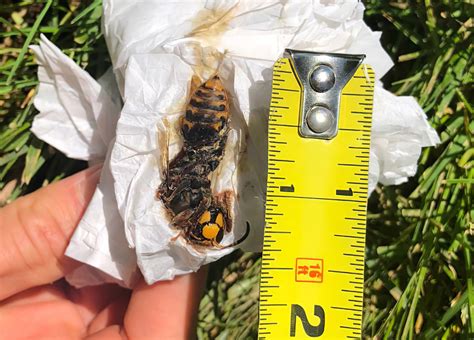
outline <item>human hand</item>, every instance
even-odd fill
[[[18,199],[0,210],[0,339],[20,339],[24,338],[41,339],[74,339],[78,338],[95,339],[188,339],[194,337],[197,309],[205,281],[206,271],[202,270],[196,273],[179,277],[172,281],[165,281],[149,286],[142,280],[133,291],[112,284],[76,289],[70,286],[63,279],[64,275],[80,264],[63,255],[70,238],[94,191],[100,175],[100,167],[93,167]]]

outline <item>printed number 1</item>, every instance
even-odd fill
[[[314,315],[318,317],[320,321],[318,325],[314,326],[309,322],[304,309],[300,305],[296,304],[292,304],[291,309],[290,335],[290,337],[295,337],[296,331],[296,319],[299,318],[303,326],[305,333],[310,337],[318,337],[322,335],[324,331],[325,323],[325,315],[324,311],[322,307],[318,305],[314,305]]]

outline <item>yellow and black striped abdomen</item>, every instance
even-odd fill
[[[185,141],[189,144],[202,144],[213,143],[219,138],[226,134],[229,115],[229,107],[227,94],[219,77],[216,75],[195,89],[186,108],[186,113],[182,120],[182,131]]]

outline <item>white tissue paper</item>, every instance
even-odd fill
[[[154,196],[161,180],[168,147],[164,140],[169,139],[169,160],[179,151],[182,141],[176,127],[176,120],[183,112],[188,97],[191,77],[195,73],[204,80],[219,67],[219,74],[232,99],[231,114],[231,128],[224,158],[213,181],[213,192],[217,194],[229,190],[234,193],[232,204],[233,230],[221,243],[226,244],[244,234],[245,221],[250,221],[251,233],[243,245],[245,250],[260,251],[262,243],[266,170],[266,131],[271,84],[271,67],[286,48],[325,52],[365,54],[367,63],[372,65],[379,80],[391,66],[392,62],[379,43],[380,34],[370,30],[362,20],[364,6],[356,1],[242,1],[146,1],[104,0],[103,28],[124,105],[119,115],[119,95],[110,93],[110,80],[107,86],[101,86],[43,37],[40,47],[33,47],[39,62],[40,90],[34,103],[41,113],[34,120],[33,133],[73,158],[95,161],[104,160],[101,181],[87,211],[75,233],[66,254],[86,264],[67,278],[75,285],[81,286],[106,282],[115,282],[131,287],[138,277],[137,264],[148,284],[196,270],[202,265],[213,261],[228,253],[231,249],[198,252],[181,238],[170,240],[178,233],[170,228],[161,203]],[[414,174],[421,147],[435,145],[439,140],[437,134],[429,125],[420,107],[412,97],[397,97],[384,90],[378,81],[375,90],[369,184],[371,192],[378,181],[387,184],[399,184]]]
[[[38,65],[39,91],[34,101],[34,105],[40,112],[35,118],[31,130],[36,136],[57,148],[71,158],[89,161],[90,164],[104,162],[99,184],[85,213],[76,230],[66,254],[84,263],[68,275],[67,279],[74,285],[79,287],[107,282],[114,282],[130,287],[137,278],[136,257],[134,251],[129,248],[124,235],[123,222],[118,212],[106,150],[112,145],[115,138],[115,130],[121,107],[120,95],[112,72],[108,71],[98,82],[65,55],[45,37],[41,36],[40,46],[30,46],[36,57]]]

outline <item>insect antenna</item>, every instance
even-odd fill
[[[239,239],[227,245],[221,246],[216,246],[220,249],[225,249],[236,246],[242,243],[248,236],[250,232],[250,225],[248,221],[246,223],[246,230],[243,236]]]

